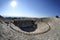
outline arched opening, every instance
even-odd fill
[[[18,21],[14,21],[14,25],[18,27],[22,30],[28,32],[32,32],[36,30],[37,28],[37,24],[35,24],[35,21],[31,20],[16,20]]]

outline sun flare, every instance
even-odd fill
[[[17,5],[16,1],[13,1],[9,4],[13,7],[15,7]]]

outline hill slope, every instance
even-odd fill
[[[13,24],[13,22],[10,22],[10,19],[8,23],[5,22],[9,19],[2,21],[4,20],[1,21],[0,19],[0,40],[60,40],[60,18],[40,18],[38,19],[34,19],[36,24],[37,24],[37,29],[35,31],[31,32],[26,32],[22,30],[18,27]],[[21,20],[21,19],[20,18],[20,20]],[[22,18],[22,20],[23,20],[23,19]],[[26,20],[27,20],[27,19],[26,18]],[[29,18],[29,20],[30,20],[30,19]]]

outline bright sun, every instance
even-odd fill
[[[9,4],[13,7],[15,7],[17,5],[16,1],[13,1]]]

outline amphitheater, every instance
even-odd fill
[[[51,18],[45,17],[47,18],[28,18],[14,19],[5,19],[7,18],[3,19],[0,18],[0,40],[60,40],[60,18],[53,17]]]

